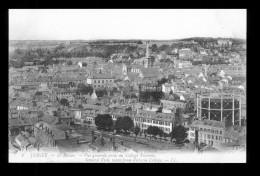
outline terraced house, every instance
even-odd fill
[[[169,134],[172,130],[173,128],[173,124],[175,120],[175,114],[173,113],[160,113],[149,111],[142,110],[138,110],[136,115],[134,118],[134,124],[135,126],[139,126],[142,132],[148,128],[150,126],[154,126],[158,127],[164,131],[164,132]]]

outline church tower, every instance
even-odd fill
[[[146,51],[146,58],[149,58],[149,42],[147,42]]]

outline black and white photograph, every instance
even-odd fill
[[[8,90],[8,152],[9,163],[247,163],[247,119],[246,115],[247,71],[247,9],[242,9],[8,9],[9,34],[8,49]]]

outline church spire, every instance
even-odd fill
[[[149,42],[147,42],[146,51],[146,56],[148,59],[149,55]]]

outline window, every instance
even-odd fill
[[[112,82],[112,80],[109,81]]]
[[[214,133],[214,130],[212,128],[211,133]]]
[[[212,134],[212,139],[214,139],[214,136]]]
[[[207,138],[210,139],[210,135],[207,135]]]
[[[218,136],[216,136],[216,140],[218,140]]]
[[[98,83],[100,83],[100,80],[98,80]]]
[[[207,132],[210,133],[210,129],[208,129]]]
[[[203,131],[203,128],[200,128],[200,131]]]
[[[220,134],[222,134],[222,131],[220,131]]]
[[[218,130],[215,130],[215,133],[218,134]]]
[[[206,132],[206,129],[204,129],[204,132]]]
[[[102,80],[102,83],[104,83],[104,80]]]
[[[108,80],[105,81],[108,82]]]

